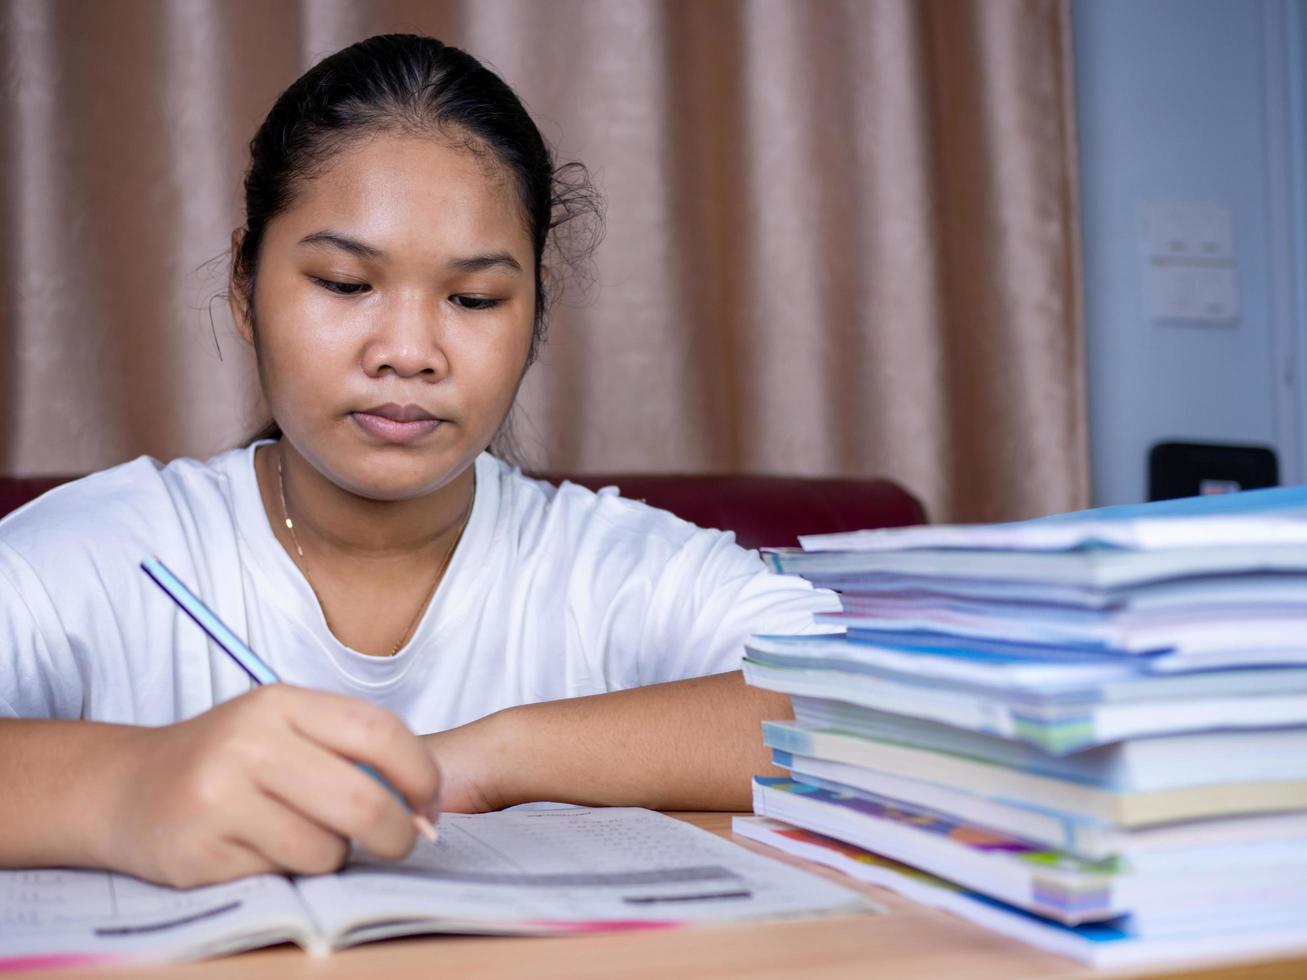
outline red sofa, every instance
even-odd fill
[[[543,478],[557,482],[564,478],[594,489],[615,484],[623,494],[670,511],[700,526],[733,530],[740,544],[746,547],[795,545],[797,535],[926,523],[926,514],[919,500],[891,481],[875,480],[737,476],[671,475],[584,475],[542,474]],[[72,477],[0,477],[0,516]]]

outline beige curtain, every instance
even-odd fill
[[[592,286],[556,307],[548,349],[522,389],[517,435],[529,463],[556,470],[732,472],[893,477],[921,496],[935,521],[1019,518],[1086,505],[1087,472],[1068,0],[503,0],[358,2],[237,0],[1,0],[5,88],[0,129],[1,254],[0,471],[25,474],[87,471],[138,455],[205,455],[235,443],[259,421],[257,381],[221,300],[228,235],[239,220],[245,145],[278,92],[318,57],[374,32],[417,30],[465,47],[495,67],[522,95],[561,157],[587,163],[608,200],[608,234],[594,261]]]

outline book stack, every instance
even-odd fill
[[[1307,488],[1290,488],[1098,510],[1005,525],[924,527],[805,537],[800,548],[767,553],[775,568],[840,592],[843,610],[820,618],[843,634],[753,637],[744,671],[751,684],[792,695],[796,719],[765,724],[764,740],[790,777],[755,780],[755,818],[738,818],[737,832],[909,894],[1048,949],[1098,965],[1134,966],[1177,957],[1258,954],[1307,947]]]

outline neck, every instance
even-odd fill
[[[284,439],[256,450],[255,465],[264,506],[281,543],[294,555],[296,541],[303,550],[354,561],[392,563],[415,559],[427,564],[433,553],[442,555],[461,529],[471,507],[475,484],[474,465],[469,466],[435,491],[409,500],[379,501],[355,494],[328,480]],[[284,522],[285,515],[294,521],[294,539]],[[281,492],[284,488],[286,514],[282,513]]]

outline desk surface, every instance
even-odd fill
[[[683,976],[707,978],[803,978],[809,980],[860,977],[1021,980],[1081,978],[1162,977],[1190,980],[1282,980],[1307,978],[1307,936],[1302,954],[1264,962],[1145,971],[1090,971],[1078,963],[1045,953],[874,886],[861,886],[844,876],[730,835],[730,814],[709,813],[674,815],[747,846],[863,891],[884,907],[885,913],[802,920],[570,938],[429,937],[390,941],[344,950],[323,958],[309,957],[295,947],[282,947],[197,963],[151,968],[50,971],[27,975],[52,980],[80,975],[112,980],[128,976],[145,980],[216,980],[238,974],[243,980],[335,980],[362,977],[396,980],[453,976],[459,980],[508,977],[654,980]]]

